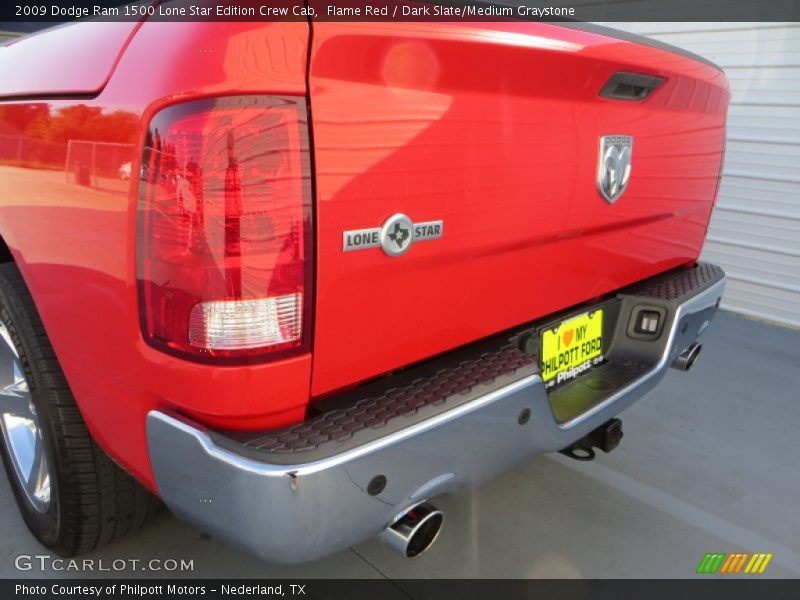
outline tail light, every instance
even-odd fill
[[[141,326],[146,343],[167,352],[195,360],[223,363],[251,362],[308,351],[312,268],[310,174],[305,100],[301,98],[239,96],[191,101],[166,107],[153,117],[148,130],[142,158],[138,223],[138,272]]]

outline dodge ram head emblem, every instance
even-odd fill
[[[630,177],[633,137],[625,135],[608,135],[600,137],[597,182],[598,190],[605,200],[613,204],[622,194],[626,188]]]
[[[345,231],[343,235],[343,251],[350,251],[381,247],[387,255],[394,257],[405,253],[414,242],[441,238],[443,231],[443,220],[413,223],[408,216],[399,213],[390,217],[382,227]]]

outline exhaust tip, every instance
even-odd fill
[[[702,349],[702,345],[697,343],[693,343],[680,354],[674,361],[671,366],[679,370],[686,372],[690,370],[696,361]]]
[[[396,551],[407,558],[416,558],[428,550],[438,537],[444,520],[444,514],[433,506],[426,502],[422,502],[409,509],[398,517],[396,521],[381,534],[381,539]]]

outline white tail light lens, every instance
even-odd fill
[[[302,295],[298,293],[276,297],[248,300],[213,301],[197,304],[193,307],[190,319],[189,340],[192,346],[209,350],[233,350],[255,348],[295,342],[300,339],[302,328]]]

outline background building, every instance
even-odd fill
[[[718,203],[711,221],[704,257],[723,266],[728,273],[729,282],[723,306],[729,310],[800,328],[800,23],[666,23],[604,23],[609,26],[645,35],[686,49],[709,58],[725,70],[731,84],[732,100],[729,115],[725,165]]]

